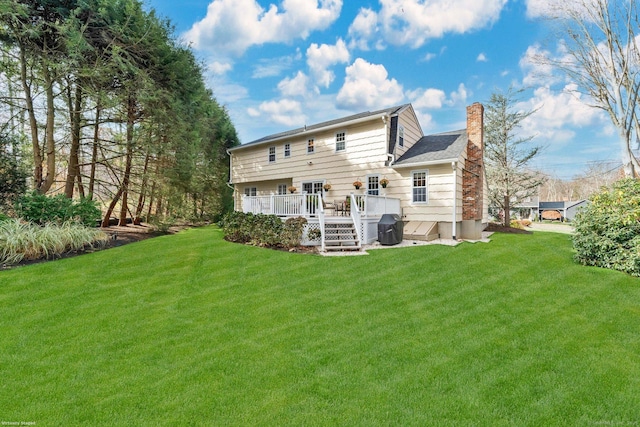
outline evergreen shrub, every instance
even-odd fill
[[[573,222],[574,226],[573,245],[576,252],[574,257],[576,261],[584,265],[589,265],[622,271],[634,276],[640,276],[640,180],[628,178],[615,183],[609,188],[604,188],[598,193],[592,196],[588,205],[580,210]]]
[[[257,214],[233,211],[226,214],[218,224],[224,232],[226,240],[239,243],[246,243],[257,246],[280,247],[293,247],[299,245],[306,219],[302,218],[290,218],[284,224],[280,218],[275,215]]]
[[[101,212],[94,201],[83,197],[78,202],[68,198],[63,195],[49,196],[43,195],[34,191],[21,196],[16,203],[16,212],[18,216],[26,220],[40,225],[44,225],[48,223],[54,223],[61,224],[69,221],[87,226],[95,226],[101,217]]]

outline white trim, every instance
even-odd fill
[[[380,184],[381,174],[373,173],[375,174],[367,174],[365,177],[366,193],[367,195],[376,196],[380,196],[380,189],[382,188]],[[377,185],[377,190],[376,188],[377,194],[373,194],[369,193],[370,189],[369,188],[369,178],[372,177],[376,177],[378,178]]]
[[[334,136],[335,146],[335,153],[339,153],[346,152],[346,148],[347,148],[346,144],[347,132],[346,130],[340,130],[342,131],[337,131]],[[342,142],[344,146],[344,148],[340,150],[338,150],[338,136],[339,134],[343,134],[343,140]]]
[[[411,205],[429,205],[429,169],[419,169],[417,170],[412,170],[410,174],[411,176]],[[414,175],[417,173],[425,173],[425,201],[414,201],[414,188],[424,188],[422,187],[415,187],[414,184],[415,179]]]

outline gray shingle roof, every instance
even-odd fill
[[[266,136],[239,146],[232,148],[231,151],[243,148],[249,146],[257,145],[271,141],[283,139],[295,136],[307,132],[316,131],[352,121],[365,118],[369,116],[375,117],[384,114],[392,115],[397,113],[410,105],[409,103],[375,111],[368,111],[341,118],[323,122],[287,131]]]
[[[439,161],[444,161],[458,158],[465,148],[468,140],[466,130],[458,130],[437,134],[424,136],[419,140],[403,155],[394,162],[393,166],[396,167],[425,163],[431,163]]]

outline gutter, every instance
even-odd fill
[[[228,149],[227,152],[231,152],[250,147],[256,147],[267,144],[272,144],[279,141],[290,140],[306,135],[311,135],[328,130],[342,128],[355,124],[363,123],[377,119],[381,119],[385,120],[387,116],[387,113],[371,116],[367,116],[355,119],[321,127],[309,129],[306,126],[299,132],[281,136],[266,140],[254,143],[249,143]]]
[[[394,168],[398,169],[401,168],[410,168],[426,166],[437,165],[449,163],[457,163],[458,158],[451,158],[447,159],[444,159],[428,161],[421,162],[407,163],[403,163],[394,165]]]

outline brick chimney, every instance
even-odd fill
[[[481,220],[483,213],[483,179],[484,175],[483,166],[483,120],[484,108],[482,104],[476,103],[467,107],[467,156],[463,172],[462,183],[463,190],[462,211],[462,220]]]

